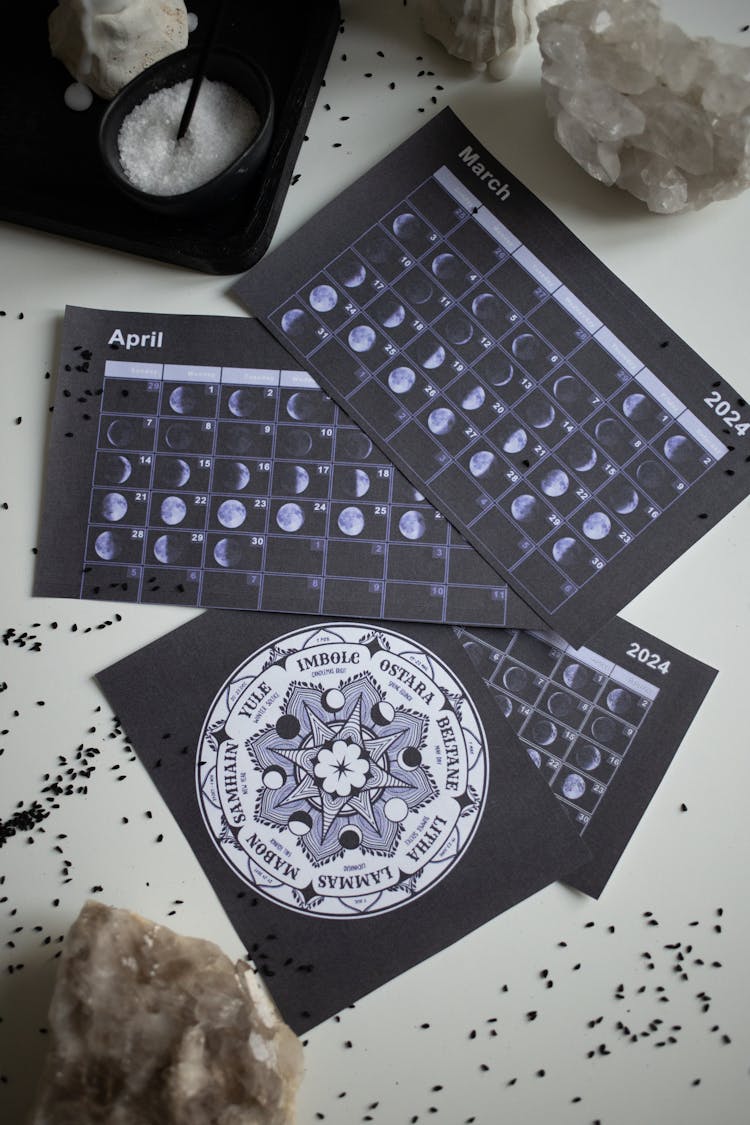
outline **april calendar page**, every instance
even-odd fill
[[[312,219],[233,287],[238,300],[265,323],[290,352],[543,620],[572,643],[584,642],[747,494],[750,483],[750,410],[736,392],[623,284],[446,109]]]

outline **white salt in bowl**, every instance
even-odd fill
[[[110,103],[101,120],[99,132],[99,149],[108,176],[124,195],[142,206],[166,215],[190,215],[213,210],[250,189],[266,160],[273,132],[274,100],[270,82],[261,67],[248,57],[232,51],[218,48],[211,52],[206,69],[204,82],[221,83],[245,98],[254,109],[259,120],[257,131],[230,163],[198,186],[185,188],[183,174],[175,170],[174,192],[168,179],[153,190],[136,185],[125,170],[120,150],[121,130],[126,119],[151,96],[183,82],[190,82],[196,67],[198,50],[191,49],[168,56],[147,69],[125,86]],[[145,144],[136,169],[139,181],[148,183],[148,166],[150,146]],[[228,120],[215,122],[217,132],[230,132],[237,125],[231,114]],[[198,111],[204,92],[202,88],[186,139],[190,137],[191,129],[198,125]],[[152,150],[156,162],[161,138],[157,137]],[[200,162],[200,154],[197,150],[195,162]]]

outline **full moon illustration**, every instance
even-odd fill
[[[358,499],[363,498],[370,489],[371,483],[369,475],[362,468],[349,468],[351,469],[342,470],[339,478],[341,483],[342,490],[345,495]]]
[[[541,342],[537,337],[530,333],[522,333],[514,339],[511,346],[514,355],[521,361],[527,361],[535,359],[542,352],[542,346]]]
[[[96,537],[94,548],[97,555],[105,561],[112,561],[118,558],[121,553],[121,549],[119,540],[116,534],[111,531],[103,531]]]
[[[510,691],[516,693],[523,691],[527,685],[529,680],[529,672],[518,666],[512,665],[505,670],[503,677],[503,685]]]
[[[602,758],[601,753],[596,747],[590,744],[583,744],[576,747],[573,756],[577,765],[581,768],[589,772],[595,770],[600,766]]]
[[[356,429],[343,429],[338,431],[337,441],[338,453],[341,457],[356,461],[366,460],[372,452],[372,442],[366,434]]]
[[[556,468],[547,472],[541,479],[541,487],[543,492],[548,496],[552,498],[560,497],[566,493],[569,487],[570,481],[568,475],[561,469]]]
[[[309,485],[310,479],[307,469],[301,465],[278,463],[275,478],[276,486],[287,495],[300,495],[306,491]]]
[[[101,503],[101,509],[103,518],[110,522],[116,522],[122,520],[128,512],[128,504],[126,499],[122,494],[115,492],[105,494]]]
[[[243,491],[250,481],[250,471],[247,465],[240,461],[222,460],[217,460],[214,469],[214,482],[220,490],[229,491]]]
[[[530,523],[539,515],[539,503],[535,497],[529,494],[522,494],[514,499],[511,504],[511,513],[514,519],[520,523]]]
[[[426,533],[427,527],[425,519],[421,512],[414,510],[408,510],[399,518],[399,531],[406,539],[413,540],[417,540],[423,538]]]
[[[169,496],[163,499],[160,509],[161,518],[163,522],[169,525],[177,525],[183,521],[187,512],[187,507],[183,499],[177,496]]]
[[[404,291],[410,301],[417,305],[426,303],[433,296],[433,288],[427,277],[420,272],[415,271],[408,275],[404,282]]]
[[[552,715],[557,718],[563,719],[570,715],[574,707],[574,700],[567,692],[555,691],[549,697],[547,701],[547,708]]]
[[[463,269],[459,260],[456,256],[451,253],[445,252],[437,255],[432,262],[431,267],[433,273],[440,280],[446,282],[456,281],[463,275]]]
[[[484,389],[481,385],[475,385],[464,394],[461,400],[461,405],[464,410],[471,411],[480,408],[484,403],[486,399],[486,393]]]
[[[136,430],[132,420],[121,418],[117,418],[108,425],[106,433],[108,441],[114,446],[118,448],[125,448],[134,445]]]
[[[200,413],[201,399],[200,391],[194,386],[179,385],[174,388],[169,395],[169,405],[172,410],[180,414],[195,415]]]
[[[508,326],[506,305],[496,296],[488,292],[483,292],[474,297],[471,308],[474,314],[491,335],[499,336]]]
[[[552,722],[546,719],[539,719],[533,723],[531,730],[531,737],[538,745],[545,746],[552,745],[557,738],[558,730],[557,726]]]
[[[178,562],[183,554],[183,548],[182,541],[175,536],[165,534],[158,537],[153,544],[153,553],[157,560],[164,564],[174,564]]]
[[[629,514],[635,511],[639,503],[639,498],[637,492],[625,480],[614,480],[608,490],[608,501],[618,514]]]
[[[304,525],[304,513],[302,508],[296,503],[290,502],[282,505],[277,512],[276,519],[278,526],[283,530],[287,532],[296,532]]]
[[[397,797],[393,797],[388,799],[383,807],[384,814],[389,821],[399,823],[406,818],[408,811],[408,807],[406,803],[402,798]]]
[[[583,533],[589,540],[601,540],[607,537],[611,530],[611,522],[608,516],[603,511],[595,511],[588,515],[584,520],[582,526]]]
[[[230,393],[227,404],[230,411],[234,416],[243,419],[252,417],[255,412],[256,397],[252,390],[241,386]]]
[[[406,311],[403,305],[399,302],[391,295],[386,295],[379,303],[377,308],[375,314],[379,322],[386,328],[396,328],[402,324],[406,316]]]
[[[451,343],[459,346],[468,343],[472,337],[473,333],[473,328],[471,322],[467,317],[457,310],[452,310],[443,320],[441,326],[443,332],[447,340]]]
[[[187,462],[180,458],[170,458],[166,459],[157,459],[157,466],[156,477],[159,484],[168,488],[184,487],[188,483],[191,474],[190,467]]]
[[[623,411],[626,417],[636,422],[641,422],[649,420],[653,416],[654,410],[653,402],[644,395],[640,393],[634,393],[627,395],[623,402]]]
[[[553,386],[553,392],[556,399],[564,406],[570,406],[575,404],[581,396],[583,388],[579,381],[575,377],[568,375],[562,375],[555,380]]]
[[[669,478],[666,470],[659,462],[652,460],[642,461],[636,471],[637,480],[648,490],[662,487],[666,484]]]
[[[364,514],[360,508],[355,506],[347,506],[340,512],[337,520],[337,524],[340,531],[345,534],[352,537],[359,535],[364,530],[365,524]]]
[[[556,414],[554,407],[550,404],[541,399],[528,401],[523,407],[523,414],[526,420],[533,426],[538,429],[546,428],[551,425],[555,418]]]
[[[522,451],[525,447],[528,440],[528,436],[523,428],[519,427],[510,432],[503,440],[502,447],[505,452],[512,453],[517,453]]]
[[[344,286],[348,288],[356,288],[364,283],[366,276],[366,270],[360,261],[352,256],[349,256],[336,263],[335,271]]]
[[[220,524],[227,529],[233,529],[242,525],[246,519],[247,513],[245,506],[242,502],[236,499],[227,499],[220,504],[217,513],[217,517]]]
[[[182,451],[189,450],[191,445],[192,432],[189,424],[176,422],[168,426],[166,430],[166,443],[169,448],[178,451]]]
[[[282,330],[288,335],[292,337],[298,337],[305,333],[309,320],[304,310],[300,308],[294,308],[283,314],[281,321]]]
[[[625,718],[629,716],[633,708],[633,699],[629,692],[622,688],[613,688],[608,693],[606,699],[607,708],[613,713],[621,718]]]
[[[371,350],[376,341],[376,335],[374,330],[368,325],[357,325],[352,328],[348,334],[348,341],[350,346],[354,351],[359,353]]]
[[[577,663],[572,663],[567,665],[563,672],[563,679],[567,686],[576,691],[582,691],[586,689],[590,682],[591,678],[591,674],[589,670],[583,666]]]
[[[404,244],[414,243],[423,240],[428,233],[424,223],[416,216],[412,213],[406,212],[399,215],[393,220],[392,227],[394,233]]]
[[[309,297],[310,304],[317,312],[327,312],[332,310],[336,305],[338,301],[338,295],[335,289],[327,284],[321,284],[314,287],[311,291]]]
[[[218,565],[227,568],[236,568],[240,566],[242,555],[241,545],[236,540],[228,538],[221,538],[216,543],[213,550],[213,556]]]
[[[565,778],[563,782],[562,789],[563,795],[570,800],[578,800],[586,793],[586,784],[583,778],[579,774],[570,773]]]
[[[469,462],[469,468],[471,473],[475,478],[480,479],[487,476],[496,463],[496,457],[490,450],[481,450],[472,455]]]
[[[128,458],[123,455],[115,454],[102,454],[97,464],[98,476],[107,484],[125,484],[132,474],[132,465]]]
[[[312,437],[307,431],[295,428],[280,427],[277,444],[279,452],[285,455],[299,457],[307,455],[313,446]]]
[[[388,384],[391,390],[397,394],[405,394],[413,388],[416,378],[415,372],[410,368],[403,366],[399,366],[392,370],[388,376]]]
[[[428,416],[428,427],[432,433],[441,436],[447,435],[454,427],[456,420],[456,415],[451,409],[444,407],[438,407],[430,412]]]
[[[333,688],[325,691],[321,699],[324,708],[331,713],[335,713],[341,710],[345,706],[346,700],[344,694],[339,689]]]
[[[664,453],[668,460],[679,467],[689,464],[694,458],[694,448],[690,440],[686,437],[679,435],[668,437],[664,444]]]
[[[597,462],[597,454],[595,449],[580,436],[576,436],[566,447],[566,455],[571,467],[576,471],[581,472],[585,472],[594,468]]]
[[[617,726],[615,721],[605,716],[598,716],[592,723],[591,730],[595,738],[606,745],[611,743],[615,738],[617,731]]]
[[[321,415],[324,402],[318,393],[309,391],[296,391],[290,397],[286,406],[287,414],[296,421],[313,421]]]

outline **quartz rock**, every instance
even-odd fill
[[[534,33],[537,11],[550,0],[421,0],[421,15],[425,30],[440,41],[450,54],[470,62],[477,71],[488,69],[491,77],[499,80],[509,76],[522,49]]]
[[[63,63],[74,78],[105,99],[110,99],[129,81],[158,60],[185,47],[188,41],[188,14],[183,0],[61,0],[49,15],[48,26],[51,53]]]
[[[294,1101],[302,1070],[302,1048],[297,1038],[282,1020],[260,979],[241,961],[235,965],[210,941],[184,937],[128,911],[90,902],[85,905],[66,938],[50,1010],[51,1049],[31,1125],[290,1125],[294,1116]]]
[[[652,212],[669,213],[701,208],[712,201],[733,197],[750,186],[750,48],[721,43],[711,38],[690,38],[677,25],[662,20],[658,7],[649,0],[568,0],[538,15],[538,39],[542,54],[542,83],[558,141],[588,173],[608,186],[615,184],[643,200]]]

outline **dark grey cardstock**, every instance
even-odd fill
[[[540,619],[344,414],[259,323],[243,316],[209,317],[70,308],[66,311],[50,438],[34,593],[40,595],[394,619],[534,627]]]
[[[584,863],[590,852],[500,715],[452,629],[446,627],[319,620],[293,616],[210,611],[98,674],[98,681],[140,757],[202,865],[230,919],[263,972],[286,1020],[300,1033]],[[331,755],[358,754],[343,745],[360,728],[370,764],[365,787],[344,792],[331,768]],[[477,720],[487,735],[485,756],[467,736],[463,758],[444,732],[454,716],[463,733]],[[309,861],[294,841],[308,831],[316,884],[306,882],[299,860]],[[350,880],[359,877],[367,892],[353,911]],[[292,685],[279,705],[274,684],[288,674]],[[460,684],[460,690],[432,690],[440,675]],[[260,680],[257,663],[237,671],[256,651],[265,649]],[[240,836],[256,866],[244,865]],[[438,797],[452,819],[434,814]],[[446,843],[433,844],[434,834],[451,831]],[[315,897],[322,883],[335,888]],[[234,707],[230,721],[221,708]],[[343,908],[349,917],[329,916]]]
[[[750,491],[750,410],[736,392],[671,330],[445,109],[321,211],[234,285],[233,292],[276,336],[529,605],[554,630],[580,645],[737,504]]]
[[[599,897],[640,821],[717,674],[715,670],[617,616],[585,648],[575,649],[556,635],[488,629],[460,630],[461,642],[501,710],[592,851],[592,857],[565,880],[591,896]]]

